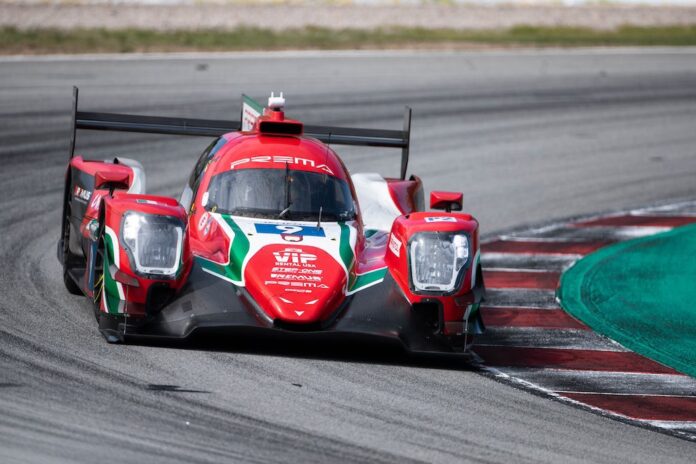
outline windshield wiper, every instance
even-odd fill
[[[289,163],[286,162],[285,181],[285,188],[286,186],[285,195],[285,200],[286,208],[282,211],[280,213],[278,217],[282,219],[289,213],[292,203],[291,195],[290,180],[290,174]]]

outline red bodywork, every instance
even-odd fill
[[[139,275],[134,270],[131,259],[123,246],[117,248],[119,255],[119,271],[113,278],[122,285],[127,293],[125,311],[130,315],[137,317],[145,316],[147,295],[153,285],[159,285],[169,288],[174,293],[178,292],[185,283],[193,262],[192,255],[187,234],[183,234],[182,267],[175,279],[160,279],[146,278]],[[185,225],[187,221],[187,214],[183,207],[173,198],[150,195],[129,194],[121,191],[104,197],[102,208],[105,215],[102,221],[118,235],[123,216],[127,211],[136,211],[153,215],[166,216],[178,219]],[[106,312],[106,308],[102,307],[102,311]]]
[[[464,333],[467,314],[477,302],[473,290],[477,276],[479,242],[477,221],[467,214],[424,212],[422,183],[418,177],[407,180],[384,179],[390,197],[380,199],[398,212],[391,229],[366,234],[359,205],[356,218],[348,226],[348,240],[353,258],[342,261],[328,250],[336,240],[346,241],[345,236],[331,235],[329,224],[325,225],[327,248],[310,244],[306,236],[289,234],[263,238],[273,240],[243,260],[242,285],[268,320],[294,324],[311,324],[324,322],[332,318],[351,292],[351,288],[371,273],[386,269],[410,305],[435,304],[441,308],[442,333],[447,337]],[[356,206],[358,198],[348,170],[335,152],[328,146],[314,139],[301,136],[302,123],[285,119],[282,111],[268,111],[258,119],[252,131],[227,133],[221,137],[219,147],[205,163],[192,193],[190,205],[185,210],[176,199],[127,192],[134,182],[135,172],[128,165],[72,158],[70,166],[74,181],[77,175],[93,179],[92,190],[73,182],[75,190],[71,195],[86,202],[80,229],[82,236],[88,240],[98,224],[113,232],[114,237],[120,237],[123,215],[128,211],[171,217],[185,225],[180,271],[172,278],[160,279],[140,275],[133,270],[132,260],[121,242],[116,248],[118,255],[118,272],[112,272],[112,278],[122,286],[125,300],[121,314],[137,318],[148,315],[148,294],[153,286],[169,289],[174,296],[184,287],[195,260],[200,259],[221,267],[227,265],[235,252],[232,239],[243,230],[238,228],[232,233],[219,216],[205,209],[203,202],[212,177],[225,171],[244,169],[292,169],[325,174],[347,182]],[[409,239],[418,232],[460,232],[469,237],[470,261],[459,286],[448,294],[416,292],[409,277]],[[286,287],[271,284],[280,272],[279,260],[300,265],[309,290],[298,289],[291,294]],[[461,209],[462,194],[433,191],[430,207]],[[83,290],[90,296],[93,292],[88,269],[84,275]],[[261,240],[244,228],[246,241]],[[321,282],[321,289],[309,285],[314,281]],[[108,312],[103,303],[100,310]]]
[[[443,310],[444,328],[445,334],[450,335],[462,333],[463,328],[464,315],[471,305],[475,303],[474,296],[471,291],[475,287],[476,271],[476,266],[469,266],[464,276],[459,289],[445,296],[419,293],[415,291],[411,283],[409,271],[408,245],[410,237],[419,232],[466,232],[470,238],[470,248],[477,252],[479,248],[478,223],[472,216],[464,214],[417,212],[395,219],[390,238],[390,245],[395,238],[399,246],[390,246],[386,257],[386,261],[392,274],[404,294],[411,304],[436,301],[440,303]],[[453,222],[445,221],[438,221],[442,218],[451,218]],[[469,259],[476,260],[476,256],[472,255]],[[437,221],[427,223],[428,219]]]

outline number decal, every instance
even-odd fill
[[[303,228],[298,226],[283,225],[279,225],[275,227],[283,234],[293,234],[297,232],[299,232],[303,230]]]
[[[324,229],[313,226],[285,225],[262,223],[255,223],[255,229],[257,233],[266,234],[275,234],[285,236],[301,237],[305,236],[320,237],[325,237]]]

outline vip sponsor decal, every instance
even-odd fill
[[[255,223],[255,228],[257,233],[266,234],[280,234],[285,240],[294,241],[288,237],[292,236],[300,237],[298,241],[302,240],[301,236],[325,237],[325,233],[323,228],[319,228],[315,226],[280,225],[276,224]]]
[[[346,281],[344,268],[327,252],[319,248],[307,246],[303,247],[278,244],[272,244],[264,247],[251,258],[245,270],[249,290],[254,295],[255,288],[264,289],[262,299],[272,295],[292,300],[292,305],[304,305],[306,300],[321,300],[337,298]]]
[[[245,164],[252,163],[267,163],[290,164],[311,167],[333,175],[333,171],[325,164],[320,164],[311,159],[286,156],[276,156],[266,155],[264,156],[256,156],[240,159],[235,161],[230,164],[230,169],[234,169]]]
[[[447,216],[449,217],[427,217],[426,216],[425,221],[429,223],[448,222],[457,222],[456,218],[451,216]]]
[[[312,263],[317,260],[317,256],[314,254],[306,252],[301,249],[289,248],[282,250],[273,252],[273,255],[276,261],[275,265],[278,266],[287,265],[292,266],[317,267]]]
[[[392,234],[390,240],[389,245],[389,249],[393,252],[395,256],[399,257],[400,255],[400,250],[402,242],[398,239]]]
[[[80,201],[89,202],[89,201],[91,197],[91,192],[77,185],[76,184],[74,191],[74,197]]]

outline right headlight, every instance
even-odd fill
[[[147,214],[133,211],[129,211],[124,214],[121,225],[121,237],[136,272],[143,275],[161,277],[174,277],[179,269],[181,258],[183,238],[183,224],[176,218],[166,216]]]
[[[460,271],[464,268],[469,258],[469,240],[467,235],[462,233],[426,232],[421,232],[413,235],[409,241],[410,275],[415,291],[438,292],[447,293],[453,291],[459,282]]]

